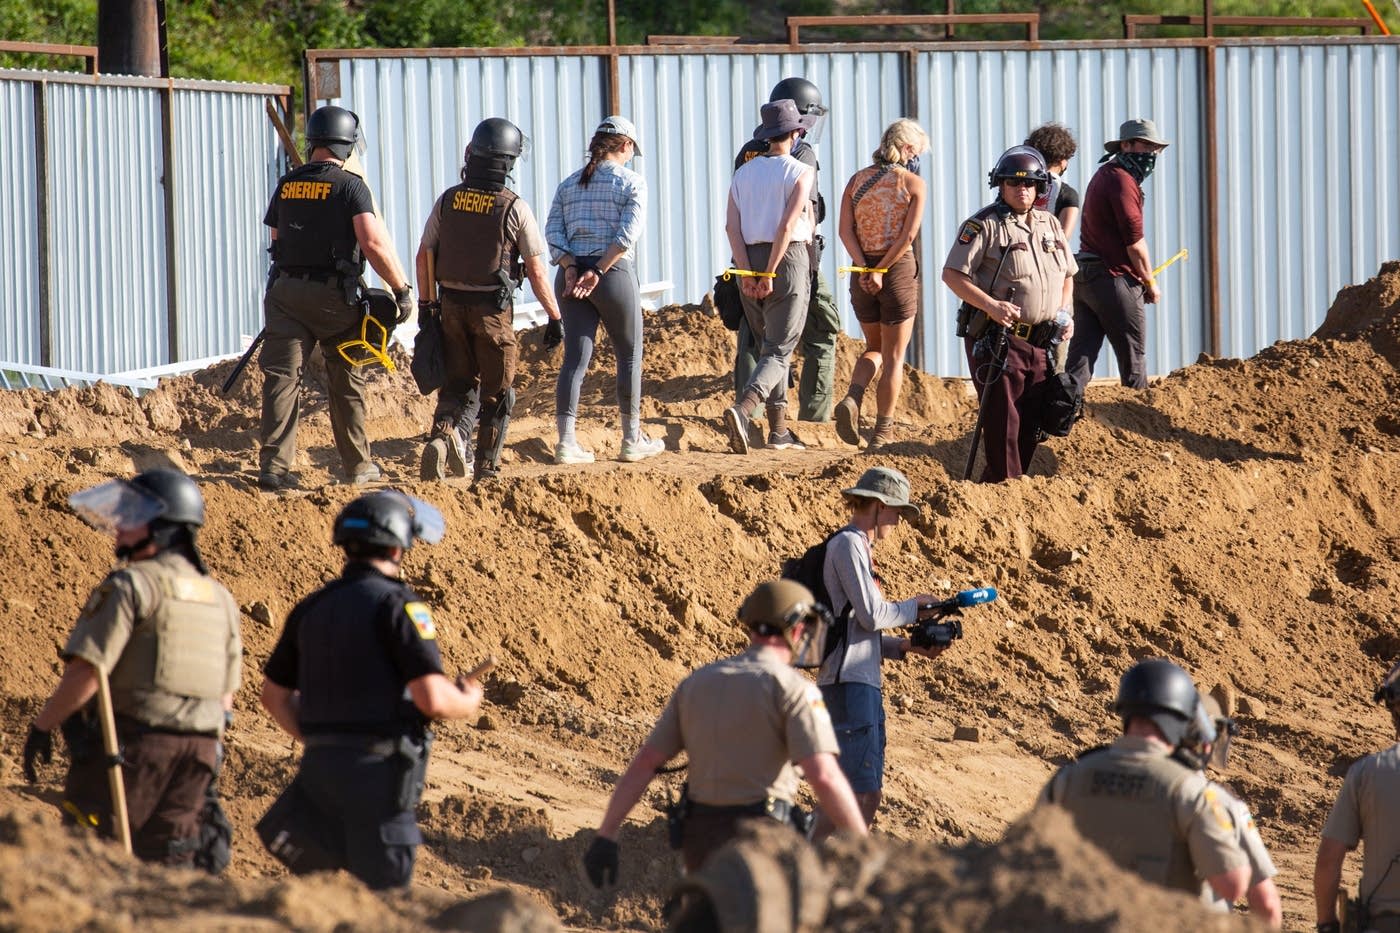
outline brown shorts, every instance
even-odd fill
[[[916,265],[912,250],[898,260],[884,276],[882,290],[875,295],[869,295],[860,286],[859,275],[852,274],[850,285],[851,303],[858,321],[863,324],[895,325],[915,317],[918,305],[918,280],[915,273]]]

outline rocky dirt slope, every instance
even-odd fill
[[[876,453],[851,451],[828,426],[798,426],[809,450],[728,455],[718,417],[728,401],[731,336],[713,316],[673,307],[647,317],[643,418],[670,452],[644,464],[620,465],[610,357],[604,347],[586,380],[581,440],[600,451],[596,465],[551,466],[554,360],[527,334],[504,477],[493,485],[420,484],[415,465],[431,409],[403,372],[374,376],[369,432],[390,481],[440,506],[450,526],[443,543],[411,551],[404,575],[435,607],[446,664],[462,670],[490,651],[501,659],[481,722],[441,728],[421,815],[427,839],[411,894],[377,898],[343,878],[288,879],[258,845],[251,827],[295,770],[295,752],[257,705],[260,669],[293,602],[338,572],[329,522],[356,491],[330,482],[335,456],[319,383],[310,388],[295,493],[271,497],[255,487],[258,374],[251,373],[227,401],[216,392],[229,364],[171,381],[138,400],[115,388],[0,393],[0,611],[0,926],[19,929],[172,929],[196,918],[201,929],[393,929],[464,924],[462,902],[506,886],[583,929],[654,928],[675,872],[656,809],[663,781],[624,834],[622,887],[608,899],[586,889],[574,867],[614,781],[675,683],[689,670],[739,645],[734,610],[751,585],[841,521],[839,490],[874,463],[908,473],[924,518],[884,546],[880,565],[892,595],[994,584],[1003,598],[966,616],[966,637],[938,661],[895,665],[888,682],[890,749],[881,854],[850,855],[886,872],[832,920],[839,929],[974,928],[1199,929],[1182,903],[1095,870],[1094,854],[1053,819],[1016,824],[1055,765],[1113,733],[1108,707],[1119,673],[1140,656],[1168,655],[1229,695],[1243,726],[1229,780],[1249,800],[1278,863],[1289,928],[1310,928],[1310,873],[1317,832],[1349,762],[1388,741],[1388,721],[1368,695],[1400,650],[1400,521],[1392,510],[1400,480],[1400,264],[1387,264],[1375,280],[1340,293],[1318,338],[1271,347],[1248,361],[1203,359],[1139,392],[1094,385],[1085,422],[1038,453],[1030,478],[989,487],[959,481],[975,414],[964,383],[911,373],[899,414],[900,440]],[[201,539],[206,559],[243,606],[247,661],[228,753],[227,804],[238,835],[227,882],[135,865],[57,827],[58,765],[34,788],[23,783],[18,755],[28,723],[59,676],[57,650],[89,590],[110,566],[111,544],[67,511],[66,496],[104,478],[166,463],[200,479],[211,517]],[[843,340],[837,378],[843,386],[858,345]],[[976,729],[977,741],[953,740],[956,727]]]

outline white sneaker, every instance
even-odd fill
[[[595,459],[593,452],[582,448],[576,443],[569,443],[561,442],[556,445],[554,453],[554,462],[559,465],[593,463]]]
[[[624,440],[622,444],[619,459],[624,462],[637,462],[657,455],[666,449],[663,439],[648,439],[645,434],[641,434],[637,439],[630,441]]]

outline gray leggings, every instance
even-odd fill
[[[624,439],[635,440],[639,433],[642,339],[642,315],[639,284],[631,262],[623,258],[610,269],[588,299],[575,299],[564,294],[564,271],[557,271],[555,287],[559,302],[564,332],[564,356],[556,386],[556,417],[564,434],[564,424],[570,433],[577,416],[581,386],[593,352],[598,326],[601,322],[613,345],[617,361],[616,397],[622,419]],[[585,264],[595,262],[599,257],[580,257],[578,261]]]

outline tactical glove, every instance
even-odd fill
[[[395,324],[402,324],[406,322],[414,309],[414,304],[411,287],[406,285],[399,289],[394,291],[394,297],[398,312]]]
[[[564,334],[563,331],[562,320],[558,319],[552,319],[547,322],[541,338],[541,343],[544,349],[551,350],[558,346],[562,343]]]
[[[439,313],[441,306],[440,302],[420,299],[417,303],[418,313],[420,321],[431,315]]]
[[[26,780],[30,783],[37,783],[38,777],[35,765],[36,761],[41,761],[46,765],[51,763],[53,746],[51,732],[39,730],[36,726],[31,725],[23,750],[23,769]]]
[[[619,847],[616,841],[596,836],[583,857],[583,861],[588,878],[595,887],[600,889],[606,885],[615,885],[617,880],[619,861]]]

